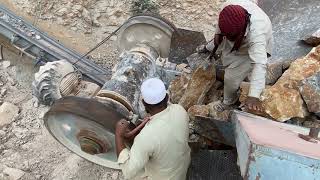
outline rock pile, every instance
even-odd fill
[[[264,113],[268,116],[278,121],[283,122],[296,117],[300,118],[304,118],[308,116],[309,112],[315,113],[319,114],[320,110],[319,105],[319,86],[320,58],[320,46],[316,47],[313,51],[305,57],[294,61],[289,68],[272,87],[266,88],[262,94],[261,101],[264,108]],[[242,98],[239,99],[244,102],[244,97],[247,92],[246,88],[242,88]]]

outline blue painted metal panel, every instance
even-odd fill
[[[247,120],[252,122],[256,121],[260,123],[252,123],[261,127],[262,129],[265,122],[270,124],[270,120],[247,114],[246,113],[236,112],[232,118],[235,125],[235,131],[236,143],[238,154],[238,162],[243,178],[249,180],[320,180],[320,157],[303,154],[297,147],[297,153],[294,149],[289,149],[285,145],[274,143],[278,146],[269,145],[261,136],[253,136],[252,132],[256,131],[249,128],[255,127],[247,124],[247,126],[243,128],[243,122]],[[288,129],[292,129],[293,130],[287,132],[293,134],[298,131],[305,132],[305,128],[295,127],[281,123],[272,122],[276,129],[284,130],[282,129],[287,126]],[[295,140],[299,141],[299,139],[288,139],[288,142],[293,140],[295,144]],[[255,133],[260,135],[259,130]],[[241,117],[241,121],[240,123],[239,117]],[[251,134],[247,132],[251,130]],[[312,152],[318,152],[316,150]]]
[[[250,180],[303,180],[320,180],[320,160],[310,159],[312,158],[305,157],[292,153],[288,152],[261,146],[259,145],[254,145],[250,154],[251,158],[249,165],[248,163],[247,179]]]

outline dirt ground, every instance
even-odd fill
[[[31,83],[37,70],[34,66],[32,60],[26,57],[21,57],[11,49],[4,48],[4,59],[12,64],[8,67],[3,67],[4,62],[0,60],[0,88],[1,92],[0,103],[9,102],[17,106],[20,110],[13,122],[0,129],[0,180],[7,180],[22,172],[21,180],[46,179],[81,179],[85,180],[96,179],[123,179],[120,172],[93,164],[72,153],[54,140],[44,127],[42,119],[49,107],[38,105],[36,99],[32,96]],[[0,0],[0,3],[53,37],[68,47],[82,53],[86,52],[114,30],[132,15],[131,10],[131,0],[50,0],[46,1],[32,0]],[[187,0],[162,0],[157,2],[160,14],[172,22],[178,27],[204,32],[207,39],[214,33],[218,7],[225,0],[203,0],[199,1]],[[117,61],[118,53],[116,47],[116,37],[112,37],[110,41],[99,48],[92,55],[96,63],[106,68],[111,68]]]

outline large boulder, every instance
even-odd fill
[[[177,77],[177,78],[172,81],[171,82],[169,86],[169,91],[170,101],[175,104],[179,103],[180,100],[184,94],[189,82],[190,78],[191,77],[187,74],[183,73],[182,75]]]
[[[281,78],[270,88],[265,90],[262,95],[261,99],[266,113],[273,118],[279,121],[285,121],[291,118],[296,117],[304,118],[308,113],[306,106],[299,92],[299,86],[303,80],[319,72],[320,72],[320,47],[313,50],[310,54],[305,57],[292,62],[288,70],[284,72]]]
[[[17,116],[19,112],[19,108],[13,104],[12,103],[4,102],[0,107],[0,128],[9,124],[14,121],[15,117]]]
[[[262,100],[263,106],[265,113],[272,117],[274,119],[278,121],[283,122],[288,120],[294,117],[298,117],[303,118],[307,115],[307,111],[303,101],[300,94],[297,90],[280,86],[274,86],[270,88],[265,90],[261,98]]]
[[[220,81],[216,81],[209,90],[205,97],[203,104],[207,104],[217,101],[221,100],[223,96],[223,83]]]
[[[214,83],[216,79],[215,65],[211,64],[203,64],[197,68],[193,73],[191,78],[185,91],[182,97],[179,102],[180,106],[181,104],[187,111],[191,106],[195,105],[199,105],[203,103],[205,96],[211,87]]]
[[[318,47],[305,57],[292,62],[288,70],[284,72],[277,82],[271,87],[266,87],[262,94],[260,99],[263,107],[263,112],[250,112],[255,114],[264,116],[269,117],[282,122],[290,119],[296,117],[301,118],[305,118],[308,114],[307,107],[304,100],[311,105],[316,106],[317,98],[318,93],[316,89],[317,85],[313,85],[313,92],[309,91],[304,93],[306,95],[300,94],[301,90],[301,84],[306,85],[303,87],[307,88],[307,83],[311,89],[310,84],[306,79],[320,72],[320,47]],[[249,89],[249,83],[241,83],[241,95],[239,99],[242,104],[246,100]],[[303,100],[302,96],[306,96]]]
[[[314,112],[312,113],[320,114],[320,73],[318,73],[302,81],[301,85],[299,88],[301,94],[307,106],[309,112]]]

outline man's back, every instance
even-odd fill
[[[140,167],[142,163],[145,168],[145,176],[148,176],[148,179],[157,180],[185,180],[187,171],[190,161],[190,149],[188,145],[188,134],[189,136],[188,128],[189,118],[187,112],[179,105],[174,104],[168,106],[165,110],[153,116],[135,139],[134,143],[130,151],[130,158],[122,167],[124,173],[129,179],[132,175],[132,166]]]

